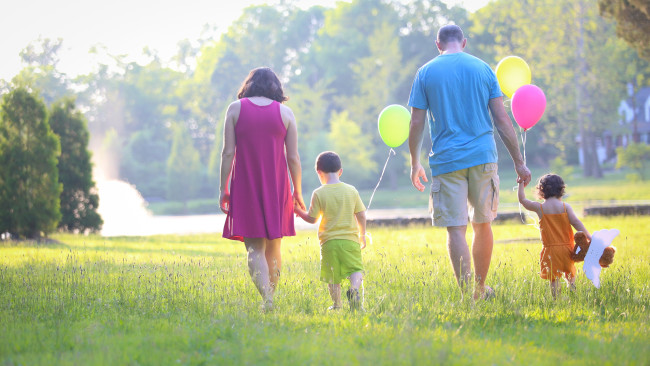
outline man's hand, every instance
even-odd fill
[[[517,183],[523,183],[524,187],[528,185],[530,183],[531,179],[531,173],[529,169],[523,164],[517,164],[516,166],[515,164],[515,169],[518,176],[517,179]]]
[[[411,178],[413,186],[419,191],[422,192],[424,191],[425,187],[422,183],[421,178],[422,178],[424,182],[428,182],[425,170],[419,162],[411,165]]]

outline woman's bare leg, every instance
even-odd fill
[[[271,289],[273,294],[277,287],[279,280],[281,272],[281,238],[270,240],[266,239],[266,245],[265,256],[267,264]]]
[[[248,266],[251,277],[257,289],[265,302],[272,302],[273,298],[273,291],[271,287],[269,276],[269,270],[265,253],[266,251],[266,239],[262,238],[244,238],[244,242],[248,253]]]

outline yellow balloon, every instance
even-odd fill
[[[515,91],[520,87],[531,83],[531,72],[529,66],[522,58],[515,56],[509,56],[502,59],[498,64],[496,68],[496,74],[500,87],[504,94],[511,98]]]

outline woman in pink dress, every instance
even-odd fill
[[[293,201],[305,209],[301,188],[301,170],[295,117],[291,109],[281,103],[288,99],[284,94],[281,83],[273,71],[268,68],[256,68],[249,73],[238,93],[238,100],[230,104],[226,113],[221,168],[220,207],[227,216],[223,234],[224,238],[243,241],[247,249],[249,273],[263,299],[266,311],[273,309],[273,295],[279,279],[281,267],[281,239],[285,236],[294,236]],[[294,188],[292,195],[289,174]]]

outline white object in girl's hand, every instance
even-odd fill
[[[591,237],[591,243],[584,259],[583,269],[587,278],[592,281],[592,282],[596,288],[600,288],[600,277],[601,268],[599,261],[606,247],[610,246],[614,238],[620,233],[618,229],[605,229],[594,232]]]

